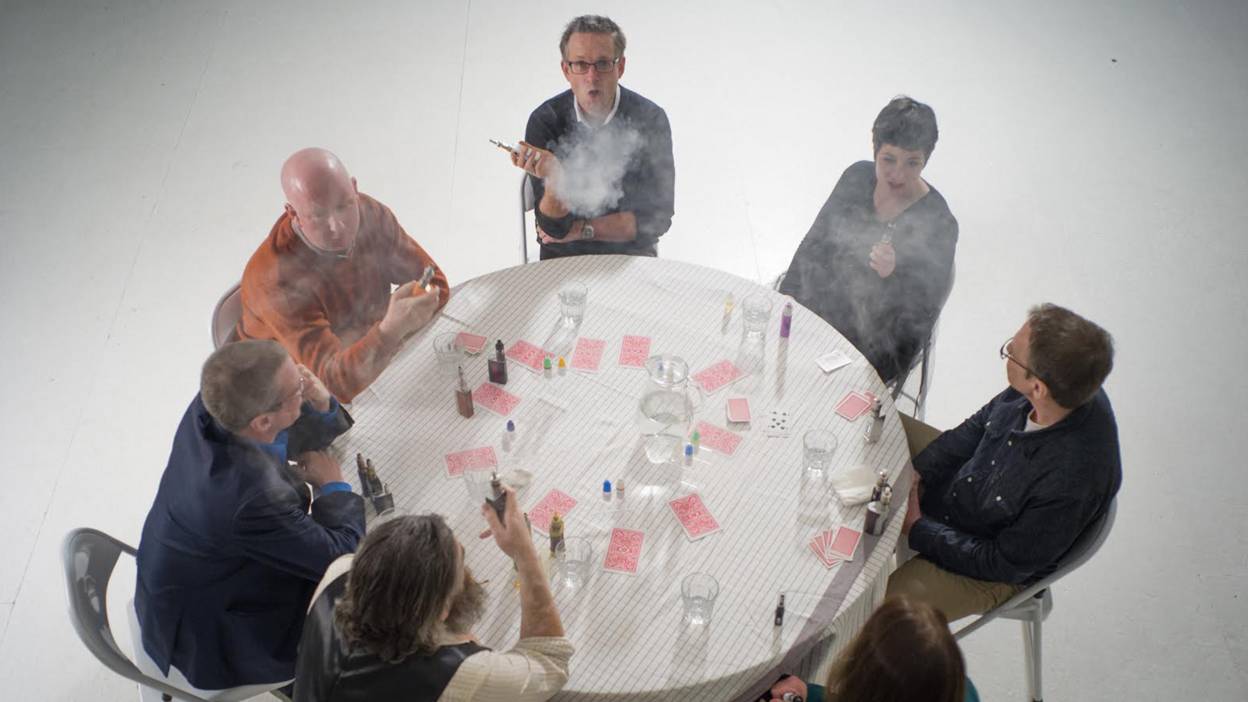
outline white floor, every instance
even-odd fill
[[[678,174],[676,223],[662,243],[662,256],[697,261],[763,282],[782,269],[845,165],[870,156],[870,121],[889,97],[904,92],[934,105],[943,132],[926,177],[944,193],[961,223],[957,284],[942,319],[928,420],[948,427],[1004,386],[997,349],[1033,303],[1050,299],[1084,313],[1114,333],[1120,355],[1107,386],[1118,411],[1125,471],[1117,529],[1097,559],[1059,585],[1044,644],[1047,699],[1248,699],[1247,553],[1240,523],[1248,501],[1232,437],[1247,384],[1235,361],[1247,343],[1248,181],[1248,6],[1241,2],[970,3],[744,2],[519,3],[499,2],[89,2],[0,0],[0,275],[3,387],[0,442],[9,453],[0,472],[0,688],[5,699],[132,700],[134,687],[92,660],[67,623],[59,544],[68,529],[89,524],[136,544],[178,419],[196,388],[199,365],[210,350],[208,313],[282,209],[277,170],[286,154],[306,144],[332,148],[458,282],[516,262],[516,172],[486,138],[519,139],[529,110],[563,88],[556,45],[563,22],[585,11],[608,12],[630,36],[625,84],[664,105],[673,125]],[[1022,647],[1016,624],[1001,621],[964,642],[970,672],[986,700],[1023,698]]]

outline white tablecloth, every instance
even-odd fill
[[[906,495],[903,473],[908,460],[905,436],[882,384],[863,357],[830,326],[797,304],[789,341],[777,338],[784,297],[736,276],[686,263],[650,258],[611,256],[566,258],[499,271],[461,284],[439,318],[410,340],[388,370],[350,408],[358,423],[337,444],[346,468],[358,451],[371,458],[394,494],[399,511],[443,513],[466,548],[467,563],[490,594],[488,609],[476,632],[485,645],[504,650],[518,637],[519,610],[510,561],[491,543],[475,537],[485,525],[461,480],[447,478],[444,457],[449,452],[491,445],[505,465],[528,468],[535,477],[517,496],[526,511],[554,487],[580,500],[566,518],[567,535],[591,539],[596,561],[588,586],[574,592],[556,588],[556,601],[575,650],[569,683],[557,700],[672,699],[717,701],[752,698],[782,671],[820,675],[832,652],[845,644],[880,599],[901,521],[899,508],[881,538],[865,536],[855,559],[828,571],[806,546],[818,531],[844,524],[862,529],[865,508],[841,506],[831,492],[802,480],[802,432],[827,428],[839,437],[834,471],[862,463],[888,470],[900,496]],[[762,371],[704,398],[696,417],[725,428],[725,397],[748,395],[754,419],[733,457],[702,449],[691,466],[649,464],[636,425],[637,403],[648,381],[645,371],[617,366],[623,335],[652,336],[651,352],[681,355],[694,373],[722,359],[736,360],[741,333],[741,300],[760,291],[774,298]],[[585,282],[589,294],[580,335],[608,341],[600,373],[542,376],[511,362],[506,390],[522,398],[512,416],[519,431],[509,454],[501,450],[505,419],[478,407],[470,420],[456,414],[452,383],[435,366],[431,340],[442,331],[472,331],[489,337],[486,352],[468,359],[463,369],[471,388],[484,382],[494,339],[543,345],[558,325],[560,285],[571,278]],[[711,624],[693,629],[681,622],[680,580],[692,571],[710,572],[721,585]],[[835,404],[850,390],[870,391],[883,398],[887,417],[882,440],[870,446],[861,441],[869,417],[850,423],[834,413]],[[603,571],[600,566],[613,526],[646,532],[639,572],[634,576]],[[723,528],[720,532],[691,543],[665,503],[696,490]],[[791,437],[770,439],[763,431],[767,412],[775,407],[791,412]],[[855,360],[850,366],[825,375],[813,359],[838,348]],[[602,481],[626,480],[625,499],[603,500]],[[773,627],[773,611],[781,591],[789,593],[784,627]],[[730,291],[738,303],[727,327],[723,325],[724,297]]]

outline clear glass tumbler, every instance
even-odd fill
[[[817,429],[808,431],[803,434],[803,467],[809,476],[825,477],[832,464],[832,457],[838,446],[838,441],[835,435],[830,431]]]
[[[583,320],[587,297],[587,287],[579,281],[569,281],[561,287],[559,292],[561,320],[566,324],[572,326],[578,326]]]
[[[701,625],[709,623],[713,614],[714,603],[719,591],[719,585],[716,579],[708,573],[695,572],[682,579],[681,594],[683,606],[683,618],[686,623],[696,625]]]
[[[588,582],[593,558],[592,544],[586,539],[578,537],[567,537],[564,541],[564,548],[556,557],[553,570],[558,583],[570,589],[580,588]]]

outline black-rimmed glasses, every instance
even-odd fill
[[[613,70],[620,60],[618,57],[613,59],[601,59],[593,62],[583,61],[564,61],[571,72],[575,74],[587,74],[591,66],[596,72],[601,74]]]

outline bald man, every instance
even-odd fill
[[[379,376],[407,336],[425,326],[449,299],[448,280],[428,254],[409,237],[386,206],[359,192],[354,179],[335,155],[321,148],[306,148],[290,156],[282,167],[281,180],[286,201],[285,210],[244,269],[241,292],[243,312],[236,332],[241,339],[271,339],[279,342],[297,362],[310,368],[341,403],[350,402]],[[427,265],[436,271],[431,283],[422,289],[417,282]]]

